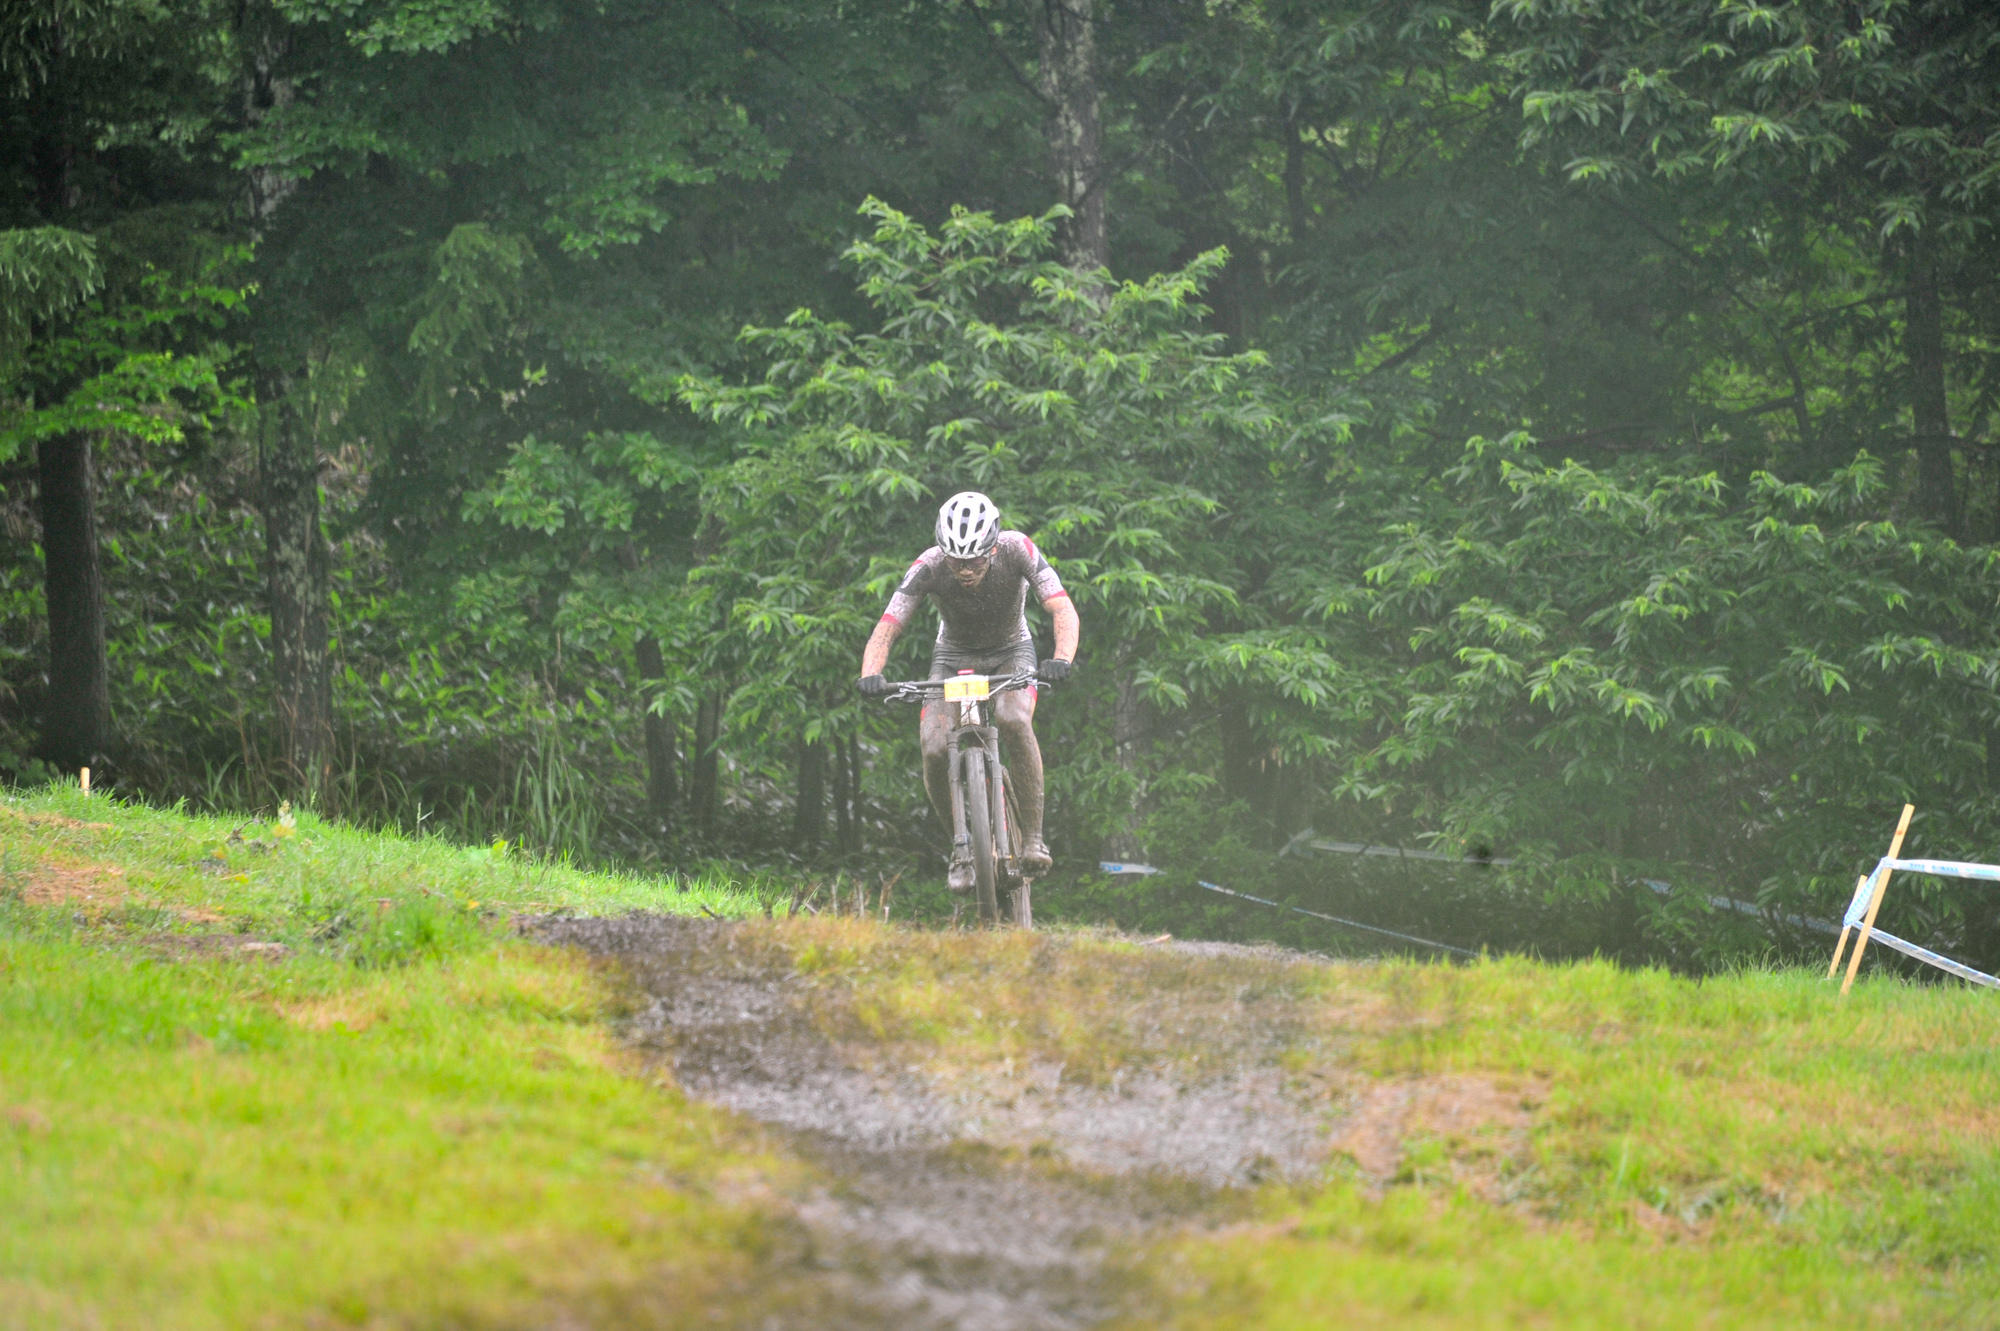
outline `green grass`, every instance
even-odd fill
[[[60,785],[34,794],[0,797],[0,888],[31,865],[116,870],[111,887],[137,909],[164,909],[164,922],[206,927],[220,922],[289,942],[341,927],[383,902],[430,901],[475,912],[489,921],[513,911],[607,913],[640,908],[738,916],[762,910],[758,887],[713,874],[679,879],[584,871],[514,853],[504,842],[482,848],[359,830],[300,813],[289,828],[275,818],[227,819],[119,804]]]
[[[1352,1055],[1374,1078],[1450,1085],[1476,1080],[1530,1093],[1539,1104],[1532,1133],[1516,1153],[1497,1159],[1478,1133],[1416,1132],[1395,1180],[1379,1193],[1348,1179],[1300,1197],[1273,1199],[1268,1230],[1187,1251],[1201,1290],[1174,1326],[1233,1326],[1246,1308],[1260,1327],[1317,1326],[1334,1306],[1363,1326],[1996,1326],[2000,1313],[2000,1009],[1989,995],[1954,985],[1912,986],[1888,977],[1859,985],[1845,1001],[1818,974],[1748,972],[1698,980],[1594,964],[1552,968],[1513,960],[1458,969],[1398,965],[1336,977],[1336,998],[1367,1032]]]
[[[724,1200],[735,1173],[781,1179],[789,1169],[742,1129],[641,1073],[608,1033],[617,994],[577,956],[511,940],[504,921],[513,909],[666,907],[746,914],[757,901],[720,883],[675,885],[577,873],[437,844],[361,835],[303,817],[289,838],[232,824],[50,793],[0,803],[0,1216],[0,1327],[515,1326],[547,1309],[633,1308],[670,1291],[675,1305],[648,1308],[647,1325],[698,1324],[705,1299],[723,1297],[754,1261],[766,1224],[753,1208]],[[239,946],[250,935],[294,949],[281,964]]]
[[[902,1046],[892,1060],[943,1067],[1063,1062],[1066,1075],[1105,1085],[1119,1068],[1175,1066],[1185,1075],[1228,1064],[1243,1015],[1284,1033],[1283,1063],[1301,1078],[1321,1077],[1354,1112],[1405,1102],[1398,1150],[1383,1160],[1350,1143],[1319,1186],[1270,1190],[1260,1223],[1238,1232],[1184,1239],[1154,1264],[1175,1290],[1175,1327],[1468,1326],[2000,1326],[2000,1002],[1985,991],[1871,975],[1846,998],[1817,972],[1749,970],[1699,979],[1596,962],[1553,966],[1514,958],[1460,967],[1404,962],[1331,968],[1277,965],[1254,958],[1195,958],[1110,940],[893,935],[852,919],[758,925],[834,992],[823,1023]]]
[[[570,953],[519,942],[508,924],[518,911],[668,909],[752,918],[752,939],[806,979],[827,1032],[950,1077],[1043,1059],[1102,1089],[1139,1066],[1196,1078],[1235,1059],[1271,1059],[1362,1121],[1387,1113],[1388,1147],[1347,1136],[1323,1180],[1261,1192],[1251,1223],[1172,1236],[1145,1263],[1172,1299],[1133,1324],[1208,1327],[2000,1326],[2000,1006],[1991,994],[1870,971],[1846,999],[1816,972],[1747,971],[1702,979],[1595,964],[1297,966],[1250,956],[1198,957],[1084,932],[1055,936],[921,931],[848,918],[785,919],[777,885],[584,874],[505,852],[359,833],[301,816],[294,827],[193,818],[53,790],[0,800],[0,1328],[755,1324],[756,1291],[797,1277],[767,1200],[811,1172],[745,1126],[694,1103],[616,1044],[617,983]],[[1245,1019],[1273,1038],[1264,1050],[1232,1044]]]

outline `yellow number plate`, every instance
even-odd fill
[[[946,700],[961,701],[987,699],[990,695],[990,677],[982,675],[967,675],[946,679],[944,686],[944,696]]]

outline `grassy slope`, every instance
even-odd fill
[[[232,824],[91,802],[73,794],[0,801],[0,1216],[0,1327],[512,1324],[538,1305],[619,1307],[670,1284],[695,1324],[703,1295],[741,1275],[761,1242],[758,1215],[728,1201],[732,1171],[782,1177],[786,1168],[725,1119],[635,1074],[601,1021],[616,997],[577,959],[506,938],[504,912],[517,908],[623,909],[644,905],[742,914],[749,898],[709,885],[684,894],[662,884],[541,869],[484,853],[368,836],[302,819],[290,838]],[[296,954],[278,963],[235,946],[246,938],[286,941]]]
[[[1208,1310],[1191,1310],[1180,1326],[1228,1324],[1228,1308],[1255,1307],[1260,1326],[1319,1326],[1329,1305],[1348,1309],[1351,1324],[1409,1327],[1541,1324],[1573,1326],[2000,1325],[2000,1010],[1989,995],[1952,986],[1913,988],[1892,980],[1860,985],[1845,1002],[1816,974],[1740,973],[1699,982],[1590,964],[1558,970],[1508,961],[1459,970],[1394,966],[1364,986],[1391,1006],[1355,1054],[1378,1077],[1412,1080],[1480,1076],[1546,1089],[1529,1151],[1505,1166],[1500,1188],[1480,1187],[1479,1142],[1449,1131],[1415,1134],[1393,1185],[1378,1201],[1349,1183],[1279,1208],[1273,1231],[1191,1253],[1208,1278]]]
[[[791,932],[798,965],[848,976],[848,1007],[871,1033],[963,1065],[1057,1061],[1095,1081],[1133,1063],[1209,1065],[1222,1056],[1204,1019],[1259,985],[1273,1020],[1297,1022],[1289,1060],[1300,1077],[1324,1076],[1334,1097],[1394,1128],[1400,1151],[1354,1137],[1322,1186],[1270,1191],[1262,1225],[1184,1240],[1158,1266],[1179,1272],[1176,1327],[1471,1326],[1998,1326],[2000,1310],[2000,1003],[1983,991],[1878,978],[1844,998],[1817,973],[1749,971],[1697,980],[1597,963],[1553,966],[1513,958],[1460,967],[1403,962],[1271,972],[1109,942],[1052,954],[1043,940],[992,939],[976,960],[935,936],[884,940],[867,925],[832,920]]]
[[[754,1199],[804,1168],[624,1061],[603,1023],[618,996],[576,959],[506,938],[509,910],[653,906],[754,914],[746,894],[548,870],[485,852],[365,836],[302,819],[295,836],[225,824],[44,794],[0,801],[0,1216],[0,1326],[515,1325],[545,1306],[633,1325],[699,1324],[777,1260]],[[1271,1190],[1259,1225],[1182,1239],[1159,1262],[1182,1326],[1461,1325],[1994,1325],[2000,1302],[2000,1010],[1987,994],[1875,980],[1842,1001],[1816,975],[1749,973],[1708,979],[1507,961],[1460,968],[1403,964],[1291,971],[1262,1001],[1288,1026],[1293,1070],[1354,1105],[1392,1108],[1389,1153],[1360,1142],[1320,1187]],[[1204,1067],[1203,1003],[1237,1002],[1271,974],[1103,939],[918,934],[847,920],[778,921],[757,927],[838,998],[848,1029],[967,1071],[1048,1057],[1097,1082],[1136,1062]],[[249,938],[285,941],[295,954],[275,964],[233,945]]]

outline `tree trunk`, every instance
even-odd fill
[[[846,848],[851,853],[858,853],[863,849],[864,833],[864,767],[859,737],[851,735],[848,740],[849,801],[851,812],[851,827],[849,843]]]
[[[41,439],[36,452],[45,567],[45,594],[50,640],[49,685],[42,725],[40,756],[67,772],[100,762],[109,738],[108,670],[90,438],[79,431]],[[80,137],[74,109],[55,84],[33,109],[34,133],[27,158],[40,222],[65,226],[82,201],[76,169]],[[68,49],[68,25],[58,10],[47,27],[48,59],[54,65]]]
[[[824,836],[826,793],[826,746],[824,742],[806,742],[799,746],[797,798],[792,838],[795,849],[802,853],[809,853],[819,848]]]
[[[843,855],[859,851],[859,764],[858,741],[851,736],[835,743],[834,797],[836,847]]]
[[[321,531],[317,429],[300,415],[299,380],[288,366],[298,363],[288,347],[269,359],[258,383],[258,401],[264,417],[258,452],[258,499],[265,528],[265,585],[271,620],[277,781],[298,799],[325,794],[332,757],[331,661],[329,651],[330,555]],[[289,38],[281,23],[267,23],[270,16],[245,8],[236,13],[239,46],[248,56],[240,74],[244,123],[254,126],[292,100],[292,84],[277,74]],[[265,166],[248,169],[245,179],[251,236],[261,236],[298,181],[285,169]]]
[[[1062,260],[1072,270],[1087,275],[1109,267],[1108,202],[1102,156],[1092,0],[1030,0],[1035,16],[1040,91],[1049,109],[1045,129],[1051,175],[1061,200],[1074,214],[1063,234]],[[1106,840],[1106,854],[1127,861],[1142,856],[1138,825],[1144,804],[1145,781],[1137,750],[1147,722],[1126,649],[1120,648],[1113,665],[1116,694],[1113,713],[1114,761],[1132,795],[1131,805],[1117,814],[1118,827]]]
[[[1255,803],[1254,778],[1256,767],[1255,741],[1247,709],[1238,697],[1231,696],[1225,699],[1219,710],[1218,717],[1222,761],[1221,786],[1226,797]]]
[[[1148,730],[1148,710],[1136,684],[1136,668],[1130,660],[1130,650],[1122,645],[1114,656],[1115,693],[1112,718],[1113,761],[1127,795],[1114,815],[1114,829],[1105,842],[1105,859],[1142,863],[1147,855],[1140,828],[1148,801],[1147,767],[1141,750]]]
[[[719,747],[722,701],[720,694],[711,693],[703,697],[697,712],[695,743],[690,797],[691,815],[697,828],[704,834],[713,833],[719,802]]]
[[[1222,788],[1227,797],[1243,801],[1248,806],[1257,822],[1265,828],[1267,842],[1274,836],[1280,844],[1288,833],[1277,822],[1279,812],[1273,805],[1271,794],[1272,781],[1264,747],[1259,743],[1254,724],[1240,696],[1229,696],[1223,702],[1219,716],[1222,757]]]
[[[293,81],[278,72],[288,52],[290,34],[277,15],[244,7],[237,9],[237,42],[247,58],[241,72],[242,110],[245,124],[256,126],[274,111],[282,111],[291,105],[295,91]],[[276,211],[296,189],[300,178],[285,168],[266,165],[249,167],[245,178],[253,236],[261,234]]]
[[[1295,253],[1305,246],[1309,212],[1305,196],[1304,165],[1305,149],[1304,128],[1299,122],[1299,106],[1294,102],[1285,113],[1286,157],[1283,173],[1288,225],[1288,242]]]
[[[1061,200],[1074,214],[1064,233],[1064,262],[1068,267],[1086,274],[1109,266],[1106,190],[1101,158],[1101,136],[1091,0],[1035,0],[1040,89],[1049,106],[1046,134],[1053,177]]]
[[[101,763],[109,738],[108,670],[102,585],[94,504],[91,445],[88,435],[73,432],[42,439],[38,449],[39,490],[45,564],[45,588],[50,644],[49,686],[42,730],[41,755],[66,772]]]
[[[1942,305],[1938,283],[1934,242],[1928,232],[1918,232],[1912,251],[1910,295],[1907,304],[1907,350],[1915,440],[1919,462],[1919,507],[1926,517],[1940,524],[1953,538],[1962,538],[1962,514],[1956,487],[1952,456],[1953,441],[1945,391],[1945,358],[1942,329]]]
[[[280,385],[263,397],[270,418],[263,432],[259,458],[259,495],[266,536],[265,579],[270,612],[274,687],[274,721],[279,783],[301,799],[319,795],[325,788],[332,752],[331,666],[329,644],[330,557],[321,531],[317,457]]]
[[[647,786],[646,809],[651,832],[656,836],[665,837],[672,833],[677,792],[677,726],[654,708],[665,672],[664,661],[658,640],[648,633],[637,639],[636,652],[642,687],[644,741],[647,759]]]

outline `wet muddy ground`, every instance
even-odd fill
[[[1281,1068],[1279,1054],[1298,1045],[1301,1028],[1268,999],[1204,1008],[1196,1065],[1141,1057],[1105,1076],[1067,1077],[1061,1059],[953,1068],[850,1033],[828,1018],[829,989],[794,972],[789,956],[751,925],[644,915],[612,919],[549,919],[525,925],[540,940],[580,947],[626,971],[640,992],[625,1033],[639,1048],[670,1066],[685,1091],[765,1124],[816,1165],[821,1183],[781,1201],[790,1248],[784,1273],[746,1306],[738,1325],[777,1328],[909,1327],[1004,1331],[1145,1321],[1162,1296],[1144,1250],[1181,1227],[1221,1225],[1245,1218],[1249,1185],[1318,1176],[1351,1099]],[[1259,973],[1318,963],[1272,950],[1227,957],[1231,982],[1256,997]]]

